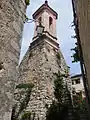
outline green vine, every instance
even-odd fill
[[[57,51],[56,56],[58,59],[59,61],[61,58],[60,53],[58,52]]]
[[[11,120],[18,120],[19,115],[25,110],[27,106],[30,99],[30,97],[32,89],[34,86],[33,84],[23,84],[23,83],[18,85],[17,84],[16,89],[25,89],[25,97],[21,100],[19,100],[19,108],[17,112],[17,105],[14,106],[12,112],[12,116]],[[19,94],[20,94],[20,93],[19,92]],[[22,119],[21,118],[21,120],[22,120]]]
[[[65,77],[66,79],[68,77],[68,73],[65,71],[66,72],[62,74],[62,72],[61,74],[59,70],[58,73],[54,73],[54,74],[56,78],[54,81],[54,93],[55,97],[58,101],[58,102],[62,104],[64,101],[62,100],[64,100],[66,96],[65,93],[67,93],[66,90],[68,88],[65,88],[65,85],[63,81]]]
[[[31,112],[27,111],[25,111],[21,118],[21,120],[34,120],[35,116],[35,113],[33,113],[33,117],[30,116],[32,116]]]
[[[26,5],[29,5],[30,4],[30,0],[25,0]]]
[[[30,99],[31,92],[31,88],[29,89],[28,90],[26,96],[21,102],[18,114],[19,114],[24,110],[25,110],[27,106]]]
[[[33,58],[33,53],[31,51],[29,54],[29,60],[32,56]]]
[[[29,111],[25,112],[24,113],[21,118],[21,120],[31,120],[31,112],[27,112]]]
[[[82,97],[82,91],[80,91],[77,95],[76,92],[74,93],[73,98],[73,106],[75,110],[75,114],[76,114],[78,119],[80,119],[80,116],[82,113],[85,118],[85,120],[88,120],[88,110],[87,110],[85,98]]]
[[[72,56],[74,60],[72,61],[73,63],[81,61],[80,60],[79,51],[77,43],[74,44],[76,44],[75,48],[71,49],[73,51],[74,51],[73,57],[72,55],[71,58]]]
[[[68,116],[68,110],[69,106],[70,106],[66,100],[66,96],[69,94],[67,94],[68,90],[67,87],[65,87],[63,80],[63,79],[68,77],[66,72],[65,74],[60,73],[60,71],[57,72],[59,73],[54,73],[55,77],[54,84],[54,93],[56,100],[57,101],[53,101],[50,107],[47,107],[46,120],[66,120]]]
[[[22,84],[24,83],[18,85],[17,84],[16,89],[18,88],[19,89],[23,89],[21,88],[28,89],[26,88],[30,89],[33,88],[33,84]]]

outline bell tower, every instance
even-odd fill
[[[33,39],[34,41],[37,36],[37,33],[36,28],[39,23],[41,23],[45,28],[43,34],[47,36],[48,38],[52,38],[55,42],[57,40],[56,27],[56,21],[58,17],[58,14],[48,5],[48,1],[46,0],[44,4],[33,14],[33,18],[35,21],[34,37]]]
[[[46,114],[47,110],[46,105],[50,106],[55,98],[54,93],[54,77],[55,79],[54,73],[58,73],[58,71],[62,72],[64,73],[67,68],[67,66],[64,59],[62,54],[59,48],[59,45],[57,41],[56,30],[56,21],[58,16],[56,12],[48,5],[48,1],[44,1],[46,2],[33,14],[33,18],[35,21],[34,37],[33,38],[28,50],[27,51],[19,67],[19,80],[20,84],[23,83],[33,83],[34,85],[34,87],[31,94],[30,99],[26,107],[26,110],[24,111],[31,111],[29,112],[33,115],[35,112],[35,117],[34,115],[35,120],[46,120]],[[36,29],[39,24],[40,22],[43,27],[44,25],[44,30],[41,36],[40,37],[37,33],[37,29]],[[20,100],[24,99],[25,96]],[[19,92],[18,93],[19,95]]]

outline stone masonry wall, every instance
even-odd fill
[[[52,46],[45,42],[45,39],[41,39],[40,42],[39,42],[33,46],[34,45],[31,45],[26,54],[20,66],[19,71],[19,83],[33,83],[34,85],[34,86],[30,99],[29,103],[27,107],[26,111],[31,111],[31,113],[35,113],[35,120],[38,120],[39,117],[39,120],[45,120],[46,110],[46,105],[50,105],[51,104],[53,99],[55,99],[54,96],[54,92],[53,94],[54,88],[54,77],[53,73],[58,73],[56,72],[61,71],[63,74],[67,68],[66,64],[62,55],[60,51],[59,50],[60,58],[61,59],[58,59],[56,54],[58,53],[58,50],[52,47]]]
[[[18,64],[19,60],[20,48],[21,44],[20,40],[22,36],[23,26],[25,18],[25,15],[26,5],[24,0],[0,0],[0,120],[11,120],[11,115],[13,100],[14,87],[15,81],[16,71],[16,67]]]

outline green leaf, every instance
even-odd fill
[[[26,5],[29,5],[30,4],[30,0],[25,0]]]
[[[34,85],[32,84],[22,84],[24,83],[18,85],[17,84],[16,89],[19,88],[20,89],[24,88],[25,89],[29,88],[33,88]]]

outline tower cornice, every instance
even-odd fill
[[[57,37],[55,37],[48,32],[49,31],[45,31],[44,30],[43,35],[47,35],[46,36],[51,38],[55,40],[57,40]],[[38,35],[34,37],[33,38],[32,40],[34,41],[38,36]]]
[[[58,50],[59,48],[59,43],[55,40],[52,39],[52,37],[48,36],[45,34],[44,34],[40,37],[37,36],[35,37],[33,42],[31,42],[30,47],[31,49],[39,44],[41,44],[41,42],[46,42],[54,48]]]

